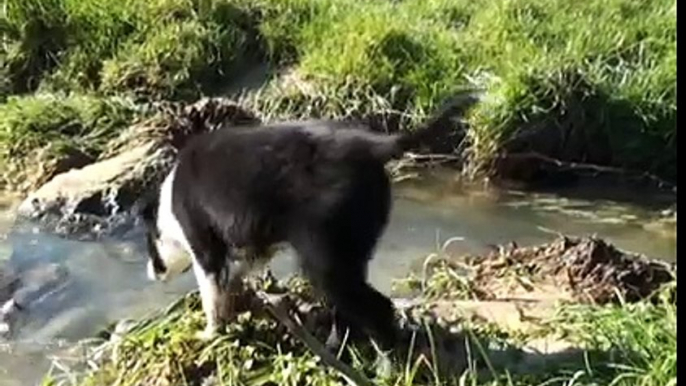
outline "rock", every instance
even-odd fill
[[[5,266],[0,266],[0,305],[10,299],[15,290],[18,283],[18,278],[14,270],[9,267]]]
[[[62,266],[54,263],[48,264],[41,264],[21,274],[19,286],[13,295],[13,299],[18,302],[21,307],[25,308],[32,303],[53,291],[66,284],[69,276],[67,269]]]
[[[95,158],[88,154],[76,148],[63,148],[58,151],[55,150],[55,144],[51,143],[43,147],[35,149],[21,159],[13,161],[0,175],[0,186],[5,185],[4,189],[8,191],[20,193],[25,193],[40,186],[56,175],[67,171],[74,168],[79,168],[87,165],[93,162]]]
[[[90,239],[106,234],[119,233],[132,225],[130,210],[139,198],[158,186],[170,168],[177,152],[192,135],[236,124],[250,124],[259,122],[257,117],[233,101],[219,98],[205,98],[191,105],[169,104],[158,106],[160,113],[147,120],[135,124],[123,131],[119,137],[109,143],[97,162],[59,174],[28,195],[17,210],[18,220],[36,221],[43,230],[59,234]]]
[[[111,334],[109,341],[112,343],[116,343],[122,340],[125,335],[132,330],[138,325],[137,321],[130,319],[124,319],[118,322],[117,322]]]
[[[0,338],[7,338],[12,336],[15,330],[20,309],[14,299],[10,299],[0,306]]]
[[[170,167],[175,152],[173,148],[153,142],[148,142],[109,159],[58,175],[37,190],[33,192],[22,202],[17,211],[18,217],[31,220],[38,220],[41,225],[51,231],[63,234],[82,233],[103,233],[113,226],[110,217],[120,213],[131,207],[141,193],[151,186],[156,186],[159,180]]]
[[[25,271],[20,273],[13,274],[12,278],[11,291],[7,298],[0,298],[0,336],[5,338],[14,335],[26,319],[27,313],[35,304],[61,292],[69,283],[69,276],[67,270],[62,266],[53,263],[51,264],[40,264]]]

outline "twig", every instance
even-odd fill
[[[337,370],[350,382],[358,386],[375,386],[375,384],[343,362],[338,359],[330,352],[313,336],[299,323],[297,322],[289,315],[287,303],[287,295],[278,295],[268,294],[257,289],[256,293],[259,299],[263,301],[266,307],[278,321],[285,325],[290,332],[304,343],[313,353],[321,358],[323,362]]]
[[[461,157],[454,154],[427,154],[407,153],[405,156],[398,160],[389,164],[388,169],[393,178],[393,182],[397,183],[401,181],[419,177],[419,173],[407,172],[403,172],[406,169],[416,168],[420,166],[436,166],[459,161]]]

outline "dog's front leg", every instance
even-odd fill
[[[233,303],[228,279],[229,273],[229,267],[227,263],[219,272],[209,272],[196,262],[194,262],[193,269],[199,288],[202,305],[206,320],[206,324],[205,329],[196,335],[199,339],[206,340],[213,338],[229,319],[231,315],[233,307]]]
[[[235,312],[236,297],[239,296],[242,289],[242,278],[255,266],[248,261],[240,260],[232,264],[227,262],[218,272],[209,272],[198,263],[194,263],[194,271],[199,288],[202,305],[206,318],[206,329],[198,333],[198,338],[205,340],[211,339],[233,316]]]

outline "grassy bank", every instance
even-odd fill
[[[497,350],[480,352],[480,345],[491,343],[516,349],[522,342],[543,335],[512,337],[492,326],[480,326],[473,323],[464,329],[471,334],[469,361],[474,367],[454,376],[431,379],[432,364],[421,360],[407,363],[406,368],[395,369],[390,379],[373,379],[379,385],[568,385],[632,385],[659,386],[676,385],[676,311],[674,306],[666,304],[655,305],[643,303],[619,307],[564,307],[548,332],[549,336],[565,335],[573,338],[575,343],[584,347],[584,354],[556,359],[552,353],[546,364],[518,367],[520,354],[511,354],[506,358]],[[268,320],[251,321],[249,314],[244,314],[241,322],[232,327],[227,335],[208,344],[202,344],[192,337],[202,323],[201,311],[194,307],[174,311],[158,319],[137,326],[117,349],[117,361],[108,362],[78,381],[76,373],[65,374],[56,369],[44,380],[44,385],[127,385],[150,384],[200,385],[205,378],[216,379],[218,385],[347,385],[340,374],[326,367],[300,343],[291,338],[283,339],[276,334],[275,322]],[[353,366],[358,372],[370,374],[371,361],[369,357]]]
[[[489,170],[499,152],[536,152],[555,158],[651,171],[669,179],[676,175],[676,2],[672,0],[645,1],[615,0],[601,3],[564,0],[488,0],[477,5],[470,1],[422,0],[363,2],[348,0],[105,0],[8,0],[0,16],[2,77],[0,98],[37,92],[73,92],[97,96],[131,94],[148,99],[191,100],[242,77],[245,69],[261,62],[288,73],[270,82],[257,96],[246,99],[266,117],[330,116],[372,116],[400,129],[408,129],[454,90],[470,86],[485,87],[488,97],[469,115],[470,127],[466,134],[456,136],[452,145],[465,148],[471,171]],[[25,127],[9,121],[1,126],[13,136],[21,135]],[[61,132],[58,123],[38,121],[42,131]],[[32,97],[21,96],[9,104],[32,103]]]
[[[464,365],[452,372],[437,373],[435,363],[421,356],[399,361],[389,377],[375,377],[373,370],[374,356],[358,345],[347,345],[348,361],[356,371],[367,376],[377,385],[519,385],[523,386],[546,385],[633,385],[656,386],[676,385],[676,307],[670,298],[676,289],[676,283],[672,282],[658,291],[659,296],[651,301],[623,302],[605,305],[571,302],[558,304],[542,319],[531,322],[532,328],[517,330],[476,317],[454,316],[436,310],[436,293],[440,292],[442,304],[458,304],[462,308],[473,296],[467,291],[446,288],[463,288],[472,281],[468,276],[456,275],[449,265],[437,264],[427,273],[424,290],[417,294],[420,304],[414,312],[427,316],[430,309],[444,319],[443,324],[460,337],[463,347],[458,354]],[[275,385],[347,385],[339,373],[329,368],[302,343],[290,334],[263,309],[246,307],[227,328],[226,333],[210,342],[199,342],[193,335],[204,324],[197,294],[190,294],[161,312],[143,320],[129,324],[129,331],[91,353],[88,372],[78,372],[66,366],[55,367],[45,380],[44,385],[171,385]],[[303,322],[319,338],[325,337],[328,326],[320,314],[321,308],[314,306],[304,314]],[[565,349],[532,354],[533,341],[565,342]],[[308,287],[297,279],[288,286],[301,299],[312,300]],[[503,277],[492,276],[492,281],[503,282]],[[432,345],[441,346],[438,335]],[[471,287],[478,287],[478,282],[473,280]]]

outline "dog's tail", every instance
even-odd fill
[[[400,157],[406,152],[416,148],[426,141],[434,137],[440,136],[450,124],[451,118],[463,115],[471,107],[482,99],[484,90],[470,89],[462,91],[450,98],[427,120],[418,128],[409,133],[397,134],[380,143],[376,150],[377,155],[379,158],[388,160]]]

